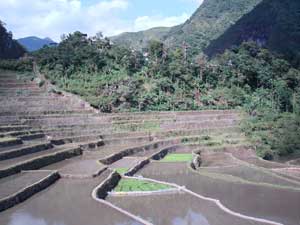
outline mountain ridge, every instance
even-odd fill
[[[48,37],[44,38],[40,38],[35,36],[29,36],[27,37],[21,38],[17,40],[20,44],[26,48],[29,52],[32,52],[40,49],[46,45],[49,46],[58,44]]]
[[[259,4],[250,12],[242,17],[236,24],[231,27],[218,38],[212,41],[208,47],[204,51],[208,56],[212,57],[217,54],[222,53],[227,49],[237,46],[246,41],[254,41],[258,44],[271,50],[287,57],[291,61],[295,61],[294,64],[300,65],[299,53],[300,47],[300,2],[296,0],[283,1],[275,0],[264,0]]]
[[[211,40],[215,39],[223,33],[233,24],[237,21],[244,15],[252,10],[256,5],[262,1],[262,0],[219,0],[205,0],[201,5],[185,23],[172,27],[160,33],[158,29],[154,34],[154,39],[164,42],[167,47],[181,47],[183,43],[187,44],[189,47],[191,55],[196,55],[206,48]],[[147,30],[129,34],[125,33],[114,37],[111,39],[118,44],[125,44],[133,48],[141,49],[141,47],[146,47],[146,44],[149,39],[147,35],[148,30]],[[143,45],[136,44],[136,39],[140,39]],[[146,37],[148,38],[136,38],[136,36]]]

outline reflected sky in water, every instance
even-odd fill
[[[189,210],[184,218],[177,217],[173,219],[172,224],[173,225],[210,225],[206,218],[201,214],[199,213],[194,212],[193,210]]]
[[[19,213],[14,213],[11,217],[11,218],[8,224],[6,225],[68,225],[63,222],[59,221],[51,223],[47,222],[44,218],[40,218],[34,217],[28,213],[18,212]],[[140,225],[140,223],[136,222],[130,223],[124,222],[126,223],[112,223],[112,225]]]
[[[8,225],[66,225],[65,223],[61,222],[55,222],[50,224],[45,221],[45,219],[41,218],[36,218],[29,214],[25,213],[14,213],[11,217],[11,219]]]

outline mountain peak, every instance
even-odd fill
[[[18,42],[26,48],[30,52],[38,50],[42,48],[46,45],[48,46],[54,44],[52,43],[56,43],[53,40],[48,37],[47,37],[43,39],[35,36],[29,36],[24,38],[18,39]]]

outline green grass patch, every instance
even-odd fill
[[[124,173],[128,172],[128,168],[118,168],[114,170],[120,174],[126,174]]]
[[[164,158],[161,160],[159,161],[162,162],[188,162],[192,161],[193,157],[192,154],[175,153],[171,154],[169,154]]]
[[[148,191],[155,191],[164,190],[172,188],[171,186],[153,182],[145,181],[134,179],[121,179],[121,180],[117,186],[114,190],[116,192],[123,192]]]

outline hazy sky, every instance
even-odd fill
[[[101,30],[107,37],[127,31],[137,31],[159,26],[173,26],[182,23],[191,16],[191,14],[201,5],[202,0],[0,0],[0,20],[6,23],[7,29],[12,31],[15,38],[30,36],[49,37],[57,41],[60,40],[61,33],[69,33],[78,30],[92,35]]]

